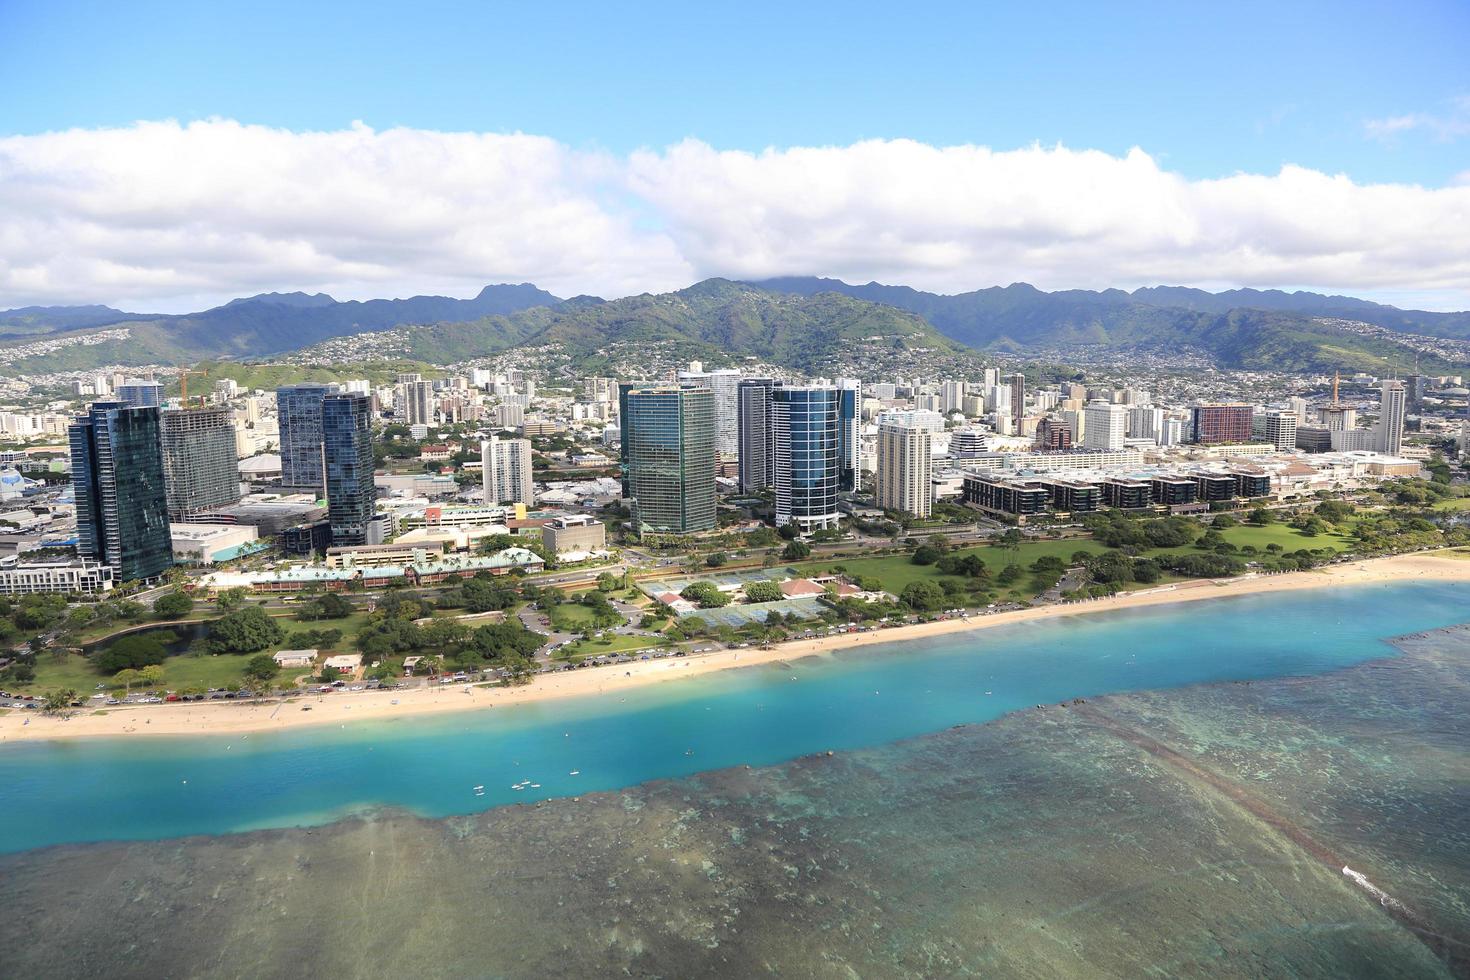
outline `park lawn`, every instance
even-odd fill
[[[71,688],[89,695],[99,683],[107,683],[110,679],[98,673],[87,658],[79,654],[68,653],[59,659],[49,650],[38,655],[35,666],[36,678],[28,683],[8,682],[11,687],[33,693],[44,690]]]
[[[185,654],[168,658],[163,662],[164,680],[161,689],[176,690],[195,687],[205,688],[237,685],[242,681],[244,665],[256,654],[230,654],[193,656]],[[99,683],[111,690],[123,690],[123,685],[115,683],[111,677],[98,673],[87,658],[78,654],[69,654],[61,661],[48,654],[41,654],[36,663],[36,678],[28,684],[14,685],[30,692],[70,688],[89,696]],[[278,674],[278,682],[285,683],[309,671],[296,669]]]
[[[934,566],[914,565],[907,554],[818,561],[793,566],[802,574],[813,574],[840,568],[851,576],[874,576],[882,582],[884,590],[897,595],[911,582],[944,579]],[[1354,542],[1349,533],[1335,531],[1309,536],[1285,524],[1242,525],[1221,530],[1221,537],[1238,548],[1253,546],[1265,557],[1267,546],[1274,543],[1287,552],[1328,548],[1338,552],[1348,550]],[[1072,555],[1078,552],[1101,553],[1108,550],[1092,538],[1071,538],[1063,540],[1026,540],[1015,550],[992,546],[957,549],[956,554],[978,554],[994,576],[1011,563],[1026,568],[1040,557],[1055,556],[1070,565]],[[992,582],[987,586],[995,592],[999,601],[1029,601],[1032,597],[1030,574],[1011,587],[1005,587]],[[1144,556],[1202,553],[1193,545],[1175,548],[1149,550]],[[1166,573],[1154,586],[1184,581],[1184,577]],[[1137,588],[1152,587],[1136,583]]]
[[[647,637],[615,634],[604,639],[580,640],[556,652],[556,658],[569,660],[575,663],[587,658],[613,652],[657,648],[659,642]]]
[[[1350,534],[1333,530],[1312,537],[1281,522],[1260,526],[1244,524],[1219,531],[1224,540],[1238,548],[1253,546],[1263,557],[1269,544],[1278,544],[1285,552],[1330,548],[1337,552],[1348,550],[1354,543]],[[1199,549],[1193,545],[1174,548],[1150,550],[1149,555],[1199,553]]]
[[[850,576],[874,576],[882,582],[884,590],[897,595],[911,582],[944,579],[933,565],[915,565],[907,554],[854,559],[828,560],[795,566],[806,575],[841,567]],[[1073,554],[1079,551],[1098,553],[1107,550],[1091,539],[1074,538],[1063,540],[1026,540],[1015,550],[992,546],[958,549],[953,553],[958,555],[977,554],[994,576],[1011,563],[1025,568],[1043,556],[1056,556],[1069,565]],[[1011,588],[990,584],[1001,599],[1029,599],[1030,579],[1029,574]]]
[[[1434,510],[1445,511],[1461,511],[1470,510],[1470,496],[1460,496],[1462,497],[1449,498],[1441,500],[1432,506]]]
[[[593,610],[574,601],[567,601],[553,607],[549,613],[553,628],[563,632],[577,632],[584,628],[593,626],[594,620]]]

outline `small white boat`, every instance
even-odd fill
[[[569,773],[570,776],[576,776],[580,774],[580,770],[574,770]]]

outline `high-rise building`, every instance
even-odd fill
[[[713,371],[694,370],[691,364],[691,369],[678,372],[679,383],[706,388],[713,392],[716,430],[716,451],[721,458],[734,459],[739,452],[738,391],[742,376],[740,371],[733,369],[721,369]]]
[[[607,377],[588,377],[583,379],[583,388],[585,400],[592,403],[604,403],[616,401],[617,388],[615,380]]]
[[[531,442],[527,439],[501,439],[492,435],[481,443],[482,477],[485,504],[492,505],[507,502],[534,504],[534,492]]]
[[[841,517],[837,504],[841,476],[840,445],[840,389],[825,386],[780,387],[773,391],[775,466],[775,523],[779,526],[794,524],[803,532],[836,527]]]
[[[1318,413],[1323,426],[1330,430],[1338,431],[1356,428],[1356,409],[1335,403],[1320,408]]]
[[[631,502],[636,523],[642,529],[683,533],[710,530],[716,526],[715,476],[716,472],[714,398],[711,388],[625,385],[620,387],[620,407],[624,496]]]
[[[1232,404],[1198,405],[1192,409],[1193,441],[1202,444],[1249,443],[1252,438],[1253,407],[1247,404],[1236,403]]]
[[[368,395],[335,393],[324,397],[321,414],[326,491],[332,544],[337,545],[358,545],[372,543],[370,536],[375,510],[374,460],[371,439],[371,400]]]
[[[173,565],[161,443],[159,408],[151,406],[135,407],[119,402],[97,402],[68,428],[80,555],[109,566],[118,582],[156,579]]]
[[[161,417],[161,445],[164,467],[167,507],[170,520],[177,522],[188,521],[200,512],[237,503],[241,497],[239,467],[233,418],[230,408],[218,406],[162,412]]]
[[[861,411],[862,399],[861,382],[856,379],[837,379],[838,414],[838,492],[856,492],[860,489],[862,448],[861,443]]]
[[[781,383],[769,378],[746,378],[740,382],[737,392],[738,474],[740,487],[743,492],[751,493],[771,487],[774,482],[773,422],[770,406],[772,390]]]
[[[977,428],[961,428],[950,433],[949,446],[949,457],[955,461],[975,458],[984,455],[987,449],[986,432]],[[921,429],[927,432],[937,431],[927,425],[914,421],[891,420],[886,422],[880,421],[880,439],[884,426],[904,430]]]
[[[932,506],[932,480],[931,435],[928,429],[889,423],[878,427],[875,484],[875,498],[878,507],[913,515],[921,519],[930,517]]]
[[[116,388],[116,397],[118,401],[133,407],[160,407],[163,401],[161,382],[151,378],[145,379],[129,378]]]
[[[283,487],[325,494],[326,485],[323,461],[322,406],[325,398],[336,390],[333,384],[305,383],[278,388],[276,394]]]
[[[1424,395],[1428,387],[1429,379],[1425,376],[1417,374],[1407,376],[1403,379],[1406,395],[1406,410],[1411,413],[1417,413],[1422,410]]]
[[[1083,447],[1092,450],[1114,451],[1122,449],[1125,443],[1128,411],[1127,406],[1101,401],[1093,401],[1088,404],[1083,412],[1085,417]]]
[[[947,414],[958,411],[963,411],[963,403],[966,392],[965,382],[957,380],[946,380],[941,382],[940,391],[941,411]]]
[[[416,378],[401,385],[402,416],[405,422],[410,425],[416,424],[435,425],[438,405],[433,382]]]
[[[1298,421],[1297,415],[1290,411],[1273,411],[1266,415],[1266,438],[1280,451],[1288,451],[1296,448]]]
[[[1024,414],[1026,383],[1025,375],[1021,373],[1013,373],[1006,378],[1006,383],[1009,389],[1011,410],[1014,417],[1019,418]]]
[[[1376,432],[1376,445],[1379,452],[1389,455],[1397,455],[1401,452],[1406,410],[1406,390],[1404,382],[1396,380],[1383,380],[1381,384],[1380,409]]]
[[[1050,417],[1044,417],[1038,422],[1033,444],[1037,450],[1046,451],[1066,450],[1072,448],[1072,436],[1070,426],[1064,421]]]

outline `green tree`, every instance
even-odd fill
[[[222,613],[227,614],[243,606],[248,595],[248,590],[243,587],[233,587],[221,591],[216,598],[217,609]]]
[[[296,619],[303,621],[328,620],[344,618],[353,614],[356,608],[350,600],[334,593],[326,593],[303,603],[296,613]]]
[[[163,594],[155,601],[153,609],[156,616],[165,619],[177,619],[189,614],[194,608],[194,599],[180,588]]]
[[[249,653],[259,651],[278,643],[284,638],[284,630],[259,606],[249,606],[231,613],[215,621],[211,626],[208,639],[209,649],[215,653]]]
[[[944,607],[946,600],[946,594],[941,586],[931,581],[915,581],[906,586],[899,597],[906,606],[917,611],[934,611]]]
[[[750,581],[744,585],[743,591],[747,601],[751,603],[757,603],[777,601],[785,597],[778,583],[767,580]]]
[[[811,549],[809,545],[797,540],[790,540],[782,551],[782,559],[788,561],[796,561],[803,560],[809,557],[811,553]]]
[[[695,603],[701,608],[716,608],[726,606],[730,601],[730,596],[709,582],[697,581],[685,587],[680,594],[683,598]]]
[[[280,667],[273,657],[267,654],[258,654],[247,661],[242,672],[247,679],[264,682],[274,679],[280,671]]]
[[[122,670],[131,668],[136,670],[154,664],[161,664],[167,655],[166,647],[155,636],[127,635],[113,641],[95,656],[94,664],[97,669],[106,674],[114,674]]]

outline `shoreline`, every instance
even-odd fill
[[[393,691],[298,695],[256,704],[215,703],[167,704],[78,710],[67,718],[14,710],[0,717],[0,745],[47,740],[147,736],[203,736],[292,730],[315,726],[490,709],[499,706],[623,692],[631,688],[695,677],[719,671],[771,664],[825,654],[838,649],[906,641],[1033,621],[1268,592],[1424,580],[1470,582],[1470,561],[1421,553],[1353,562],[1310,571],[1222,580],[1193,580],[1101,599],[815,638],[784,641],[768,650],[751,648],[619,664],[537,676],[529,685],[506,688],[458,684]]]

